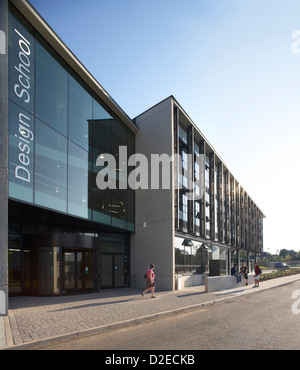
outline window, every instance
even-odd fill
[[[12,102],[10,102],[9,110],[10,114],[9,121],[9,196],[15,198],[28,202],[33,202],[33,185],[34,145],[35,134],[34,129],[34,120],[33,116]]]
[[[185,150],[182,150],[181,153],[181,171],[180,186],[181,184],[183,188],[188,189],[188,178],[186,177],[188,173],[188,159],[187,154]]]
[[[94,100],[93,103],[93,121],[88,124],[93,133],[91,142],[89,143],[90,147],[92,144],[92,149],[90,151],[96,159],[100,154],[109,153],[111,152],[111,138],[112,122],[113,118],[105,111],[103,107]]]
[[[45,122],[52,127],[66,136],[67,134],[67,108],[68,86],[68,76],[67,72],[46,49],[45,41],[44,43],[41,39],[40,42],[36,42],[36,116],[41,120]]]
[[[77,215],[81,217],[88,218],[88,206],[90,201],[88,191],[88,152],[87,152],[75,144],[69,141],[68,169],[68,212],[74,215]]]
[[[13,7],[10,16],[9,67],[10,100],[9,137],[9,197],[51,209],[125,229],[134,231],[134,191],[130,189],[110,190],[99,190],[96,184],[96,176],[101,169],[95,165],[99,155],[107,153],[115,155],[117,167],[119,165],[119,146],[127,146],[128,158],[134,153],[135,136],[75,73],[58,54],[28,23]],[[121,165],[116,172],[117,187],[121,181],[127,185],[127,176]]]
[[[185,243],[185,239],[179,237],[175,237],[175,274],[199,274],[208,273],[209,269],[209,261],[211,258],[211,248],[202,243],[195,240],[188,240],[192,243]]]
[[[67,139],[51,128],[37,120],[36,125],[35,171],[35,203],[53,209],[66,212],[67,210],[67,157]]]
[[[87,151],[89,150],[89,141],[92,136],[92,130],[89,130],[89,122],[91,122],[93,117],[92,112],[92,98],[84,88],[71,76],[69,76],[69,138],[77,144]]]
[[[183,221],[187,221],[188,219],[188,202],[187,197],[184,192],[181,193],[180,204],[179,216]]]
[[[179,137],[183,142],[183,143],[187,144],[187,132],[183,129],[181,125],[179,125]]]

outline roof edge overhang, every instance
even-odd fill
[[[58,53],[65,61],[93,91],[96,95],[100,97],[104,102],[126,125],[130,130],[136,134],[139,130],[130,118],[115,101],[83,65],[64,43],[49,25],[27,0],[9,0],[23,15],[31,24]]]

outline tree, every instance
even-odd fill
[[[281,257],[286,258],[287,255],[289,255],[289,251],[287,249],[284,249],[280,250],[279,256],[283,256]]]

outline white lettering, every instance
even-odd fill
[[[19,46],[21,50],[22,50],[24,54],[29,55],[30,55],[31,52],[29,46],[27,42],[26,44],[23,40],[19,40]],[[30,61],[28,57],[27,58],[28,67],[30,65]],[[21,58],[20,54],[22,54],[20,51],[19,56],[20,60]],[[25,45],[25,51],[23,46],[23,45]],[[24,64],[26,64],[25,61]]]
[[[16,28],[15,31],[29,46],[30,44],[30,43]]]
[[[16,166],[15,171],[15,177],[21,180],[28,182],[30,182],[30,175],[29,171],[25,168],[20,166]],[[21,170],[21,174],[20,172]]]
[[[136,166],[139,162],[139,166],[132,171],[129,175],[128,179],[128,183],[131,189],[136,190],[140,188],[141,189],[148,189],[148,162],[146,156],[142,154],[138,153],[136,153],[129,158],[128,163],[129,166]]]
[[[31,176],[30,178],[30,173],[27,167],[30,165],[31,142],[34,140],[34,135],[30,128],[30,118],[23,113],[19,113],[18,117],[19,123],[18,130],[18,134],[13,135],[19,140],[18,147],[20,152],[18,155],[18,160],[20,165],[16,166],[15,171],[15,178],[28,182],[30,182]]]
[[[22,98],[24,94],[26,95],[26,99],[24,99],[25,104],[30,102],[30,96],[27,90],[23,89],[19,92],[16,90],[20,88],[20,85],[16,84],[14,86],[14,91],[16,95],[20,98]]]
[[[15,31],[21,38],[18,43],[20,50],[18,55],[20,63],[16,66],[14,66],[15,70],[19,73],[18,80],[21,85],[17,84],[14,85],[14,91],[17,97],[23,100],[27,105],[30,101],[30,94],[29,90],[31,85],[30,82],[30,69],[31,63],[29,57],[31,54],[30,43],[16,28]]]
[[[104,166],[106,162],[107,163],[107,167],[106,165],[102,170],[100,170],[96,177],[96,182],[97,186],[100,190],[104,190],[108,188],[111,189],[116,189],[116,162],[114,156],[110,154],[103,154],[98,157],[96,161],[96,166]]]
[[[144,154],[138,153],[132,155],[127,159],[127,146],[120,146],[118,157],[118,170],[116,167],[116,158],[111,154],[101,154],[96,161],[96,166],[105,167],[98,172],[96,179],[96,185],[101,190],[108,189],[117,189],[117,178],[118,180],[118,189],[127,189],[127,185],[131,190],[144,189],[149,189],[149,175],[150,177],[150,189],[171,189],[171,181],[173,181],[175,189],[181,189],[184,184],[186,191],[186,196],[188,200],[199,200],[203,198],[205,186],[204,178],[205,170],[205,155],[197,155],[194,162],[194,156],[191,154],[186,155],[184,165],[181,166],[182,160],[180,154],[175,154],[171,156],[165,153],[161,154],[151,154],[150,158],[151,162],[149,168],[148,159]],[[127,177],[127,166],[135,167]],[[193,180],[193,174],[195,166],[197,166],[197,175]],[[183,185],[182,178],[188,179]]]
[[[30,74],[30,70],[22,64],[19,64],[18,69],[17,66],[14,67],[17,71],[29,80],[30,80],[30,77],[26,74],[25,74],[24,70],[29,74]],[[23,71],[22,69],[23,67]]]
[[[30,183],[31,179],[29,168],[31,161],[31,148],[34,136],[30,126],[30,117],[20,112],[18,115],[18,123],[19,121],[18,132],[14,136],[19,140],[18,144],[19,154],[17,155],[18,163],[14,170],[15,178]],[[14,28],[15,33],[20,37],[18,41],[19,50],[18,55],[18,63],[14,66],[14,70],[18,73],[16,77],[19,83],[16,83],[13,88],[15,95],[28,105],[31,99],[30,95],[31,81],[30,77],[31,73],[30,69],[31,65],[30,57],[31,53],[30,42],[23,36],[21,32]]]
[[[115,356],[113,353],[112,357],[106,357],[105,364],[108,365],[130,365],[135,368],[138,365],[139,357],[133,357],[119,356]]]
[[[150,355],[150,365],[156,365],[154,364],[163,365],[193,365],[194,363],[194,356],[192,355]]]
[[[297,297],[300,296],[300,290],[297,290],[293,291],[292,295],[292,299],[296,299],[295,303],[294,301],[292,305],[292,310],[293,314],[298,315],[299,315],[300,311],[300,308],[298,307],[300,304],[300,298]]]

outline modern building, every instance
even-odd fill
[[[159,279],[159,286],[164,289],[174,289],[176,285],[176,277],[180,275],[181,286],[188,286],[204,284],[204,276],[211,275],[230,274],[231,266],[235,263],[239,264],[244,262],[252,269],[257,255],[263,251],[263,221],[264,215],[244,188],[233,175],[227,165],[182,108],[172,95],[134,119],[139,131],[136,140],[136,152],[145,153],[150,164],[153,152],[159,154],[163,171],[170,170],[170,188],[148,189],[136,189],[136,227],[131,246],[132,260],[131,272],[139,278],[137,285],[141,285],[142,269],[144,259],[156,262]],[[188,186],[189,179],[184,172],[189,154],[191,159],[190,179],[195,186]],[[168,170],[168,157],[162,158],[166,154],[170,158],[176,154],[180,154]]]
[[[244,189],[233,176],[224,162],[172,96],[132,120],[84,67],[30,4],[25,0],[0,0],[0,200],[1,204],[0,223],[0,314],[7,314],[9,295],[57,295],[99,291],[104,288],[133,286],[138,288],[145,285],[143,277],[148,264],[156,263],[160,289],[174,289],[177,275],[184,276],[185,285],[198,285],[203,283],[203,277],[217,269],[217,273],[228,273],[231,262],[245,259],[249,264],[262,249],[262,220],[264,216]],[[121,148],[125,148],[128,158],[137,153],[144,155],[151,162],[151,154],[171,156],[178,153],[181,159],[170,163],[161,173],[170,177],[169,186],[163,187],[158,184],[149,184],[149,188],[124,186],[130,177],[128,163],[119,163],[109,178],[117,187],[101,189],[97,185],[97,175],[104,169],[103,154],[109,154],[117,159]],[[196,188],[189,192],[191,197],[188,201],[185,175],[183,170],[187,154],[192,154],[193,160],[192,178],[205,180],[205,195],[200,199]],[[206,170],[201,172],[197,156],[205,159]]]
[[[130,189],[110,190],[100,190],[96,185],[96,176],[101,168],[97,167],[97,158],[102,153],[118,154],[119,146],[127,146],[128,153],[134,153],[135,137],[138,129],[126,114],[82,65],[28,2],[22,0],[12,1],[1,0],[1,66],[1,129],[1,193],[0,267],[1,273],[0,287],[1,313],[7,312],[7,295],[53,295],[94,291],[107,287],[123,287],[129,285],[130,235],[135,230],[134,191]],[[124,176],[116,170],[116,183]]]

